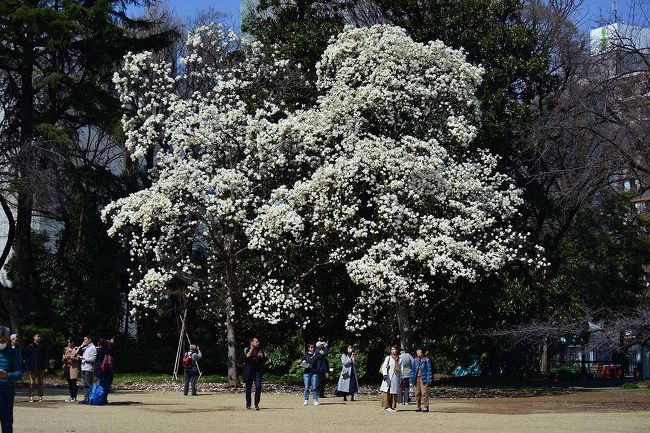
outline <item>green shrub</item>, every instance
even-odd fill
[[[630,390],[633,389],[640,389],[640,387],[635,383],[625,383],[619,388],[622,389]]]

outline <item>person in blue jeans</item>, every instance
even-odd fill
[[[311,385],[313,397],[313,405],[317,406],[319,404],[318,397],[319,399],[318,390],[318,374],[317,365],[321,356],[315,349],[315,344],[309,344],[301,362],[301,365],[304,369],[303,380],[304,378],[304,406],[308,405],[309,399],[309,389]]]
[[[13,411],[15,392],[15,381],[21,379],[22,375],[22,368],[18,350],[14,348],[9,344],[10,332],[9,328],[0,325],[0,424],[2,433],[13,433]]]
[[[104,400],[101,404],[107,404],[107,397],[110,390],[110,378],[113,370],[112,359],[113,355],[111,346],[106,339],[100,338],[98,342],[98,346],[96,349],[96,357],[94,365],[94,373],[99,382],[99,386],[103,387],[104,395]]]

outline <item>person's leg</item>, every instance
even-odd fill
[[[85,404],[89,404],[90,402],[90,396],[93,384],[94,377],[93,376],[93,372],[91,371],[84,371],[83,374],[83,378],[84,386],[85,390],[83,403]]]
[[[106,404],[107,402],[108,393],[107,391],[109,387],[109,375],[107,374],[103,374],[99,380],[99,384],[102,388],[104,391],[104,399],[103,403]]]
[[[421,409],[422,390],[421,387],[421,379],[417,377],[414,387],[415,394],[416,406],[417,409]]]
[[[38,370],[38,377],[37,375],[39,390],[39,397],[42,401],[42,399],[44,395],[44,380],[45,370]]]
[[[69,392],[69,400],[72,400],[73,388],[73,380],[68,378],[67,380]]]
[[[262,373],[260,372],[256,372],[255,377],[255,409],[259,411],[259,405],[261,397],[262,385]]]
[[[429,385],[427,384],[422,384],[422,405],[424,409],[428,410],[429,406]]]
[[[35,371],[31,371],[30,373],[29,371],[29,398],[31,402],[33,399],[33,395],[34,387],[35,385],[37,380],[37,376]]]
[[[13,433],[13,416],[14,394],[15,394],[14,390],[9,390],[5,391],[0,391],[0,424],[2,433]]]
[[[304,388],[304,398],[305,402],[307,402],[309,398],[309,389],[310,379],[310,375],[306,373],[303,374]]]
[[[397,393],[395,394],[391,394],[392,398],[391,403],[391,408],[395,410],[396,410],[397,406]]]
[[[318,375],[316,374],[312,374],[311,377],[312,391],[312,395],[314,402],[318,402],[319,397],[318,390]]]
[[[184,395],[188,395],[190,382],[190,373],[187,369],[184,373],[184,389],[183,391]]]
[[[78,379],[70,379],[71,385],[71,398],[72,396],[73,400],[76,400],[78,393],[78,385],[77,383]]]
[[[190,380],[191,385],[192,395],[196,396],[197,395],[197,391],[196,387],[197,387],[198,376],[198,372],[192,372],[192,376]]]
[[[249,408],[251,407],[251,394],[253,378],[251,377],[246,377],[245,380],[245,391],[246,403],[246,407]]]
[[[323,398],[324,396],[324,390],[325,374],[321,374],[323,373],[319,374],[318,375],[318,392],[319,398]]]

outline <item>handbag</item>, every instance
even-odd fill
[[[310,365],[307,361],[303,359],[300,363],[300,367],[303,368],[308,368]]]

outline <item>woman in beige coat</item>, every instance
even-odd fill
[[[80,370],[80,361],[75,358],[80,347],[75,347],[75,342],[70,337],[67,347],[64,349],[62,358],[63,364],[63,370],[64,378],[68,380],[69,394],[69,398],[65,401],[70,402],[75,402],[76,400],[78,389],[77,382]]]

